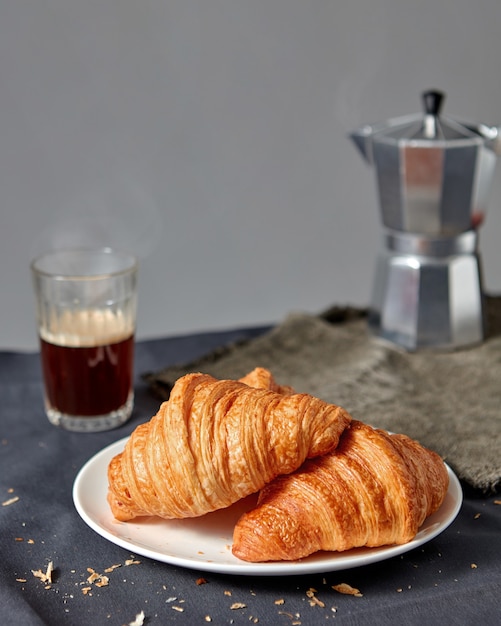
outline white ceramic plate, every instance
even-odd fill
[[[444,502],[438,511],[427,519],[413,540],[404,545],[375,548],[361,548],[339,553],[321,552],[298,561],[286,562],[250,563],[242,561],[232,555],[231,550],[233,528],[240,515],[254,503],[254,496],[238,503],[227,509],[208,514],[199,518],[179,520],[163,520],[151,517],[125,522],[118,522],[112,515],[107,502],[107,467],[112,457],[122,451],[127,437],[107,447],[95,455],[82,467],[74,482],[73,497],[76,508],[83,520],[102,537],[134,553],[174,565],[205,571],[230,574],[249,575],[294,575],[348,569],[384,560],[409,551],[429,541],[447,528],[457,516],[462,503],[462,490],[457,478],[448,466],[450,484]]]

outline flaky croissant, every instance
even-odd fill
[[[208,512],[225,507],[250,494],[256,492],[278,475],[294,471],[308,458],[323,454],[335,448],[342,433],[352,418],[342,409],[305,394],[290,393],[287,388],[275,391],[276,382],[270,377],[263,382],[262,372],[249,378],[266,389],[254,388],[240,381],[218,380],[203,374],[189,374],[176,381],[169,398],[150,421],[137,427],[128,441],[123,452],[113,458],[108,467],[108,501],[114,516],[123,522],[138,516],[153,515],[168,519],[200,516]]]
[[[289,386],[279,385],[274,378],[272,374],[268,369],[261,367],[257,367],[243,377],[239,379],[239,381],[251,387],[258,389],[269,390],[286,395],[295,394],[295,390]]]
[[[235,556],[246,561],[296,560],[318,551],[341,551],[364,546],[370,547],[406,543],[414,537],[425,518],[438,509],[448,489],[448,473],[445,465],[439,456],[405,435],[392,435],[353,420],[334,451],[322,457],[306,461],[300,469],[289,475],[279,477],[261,490],[256,508],[244,514],[236,524],[232,551]]]

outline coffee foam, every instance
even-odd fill
[[[134,331],[134,322],[121,311],[112,311],[108,309],[88,309],[86,310],[66,310],[61,315],[52,314],[45,324],[39,329],[40,337],[46,342],[61,346],[72,347],[91,347],[117,343],[130,337]]]

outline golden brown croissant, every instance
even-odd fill
[[[278,475],[295,471],[307,458],[326,453],[334,448],[351,418],[342,408],[329,404],[306,394],[282,393],[271,390],[276,384],[270,376],[264,383],[270,389],[257,389],[238,381],[218,380],[203,374],[189,374],[176,381],[169,398],[150,421],[137,427],[128,441],[123,452],[112,459],[108,469],[109,490],[108,501],[115,517],[123,521],[144,515],[154,515],[166,518],[194,517],[227,506],[260,489]],[[256,378],[263,384],[262,372]]]
[[[270,371],[265,368],[257,367],[243,377],[238,380],[253,388],[269,390],[286,395],[290,395],[296,392],[292,387],[279,385],[275,380]]]
[[[280,476],[261,490],[256,508],[244,514],[237,523],[234,532],[233,555],[247,561],[296,560],[318,551],[340,551],[363,546],[371,547],[406,543],[414,537],[425,518],[438,509],[444,499],[448,486],[448,473],[445,465],[439,456],[405,435],[392,435],[353,420],[334,451],[322,457],[306,461],[300,469],[287,476]]]

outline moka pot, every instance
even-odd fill
[[[396,118],[377,124],[364,126],[349,135],[368,163],[374,166],[384,235],[384,247],[377,261],[369,319],[370,326],[375,333],[409,350],[424,348],[458,348],[483,341],[485,333],[481,265],[478,250],[478,230],[485,217],[490,186],[501,147],[501,129],[481,124],[468,124],[440,115],[444,95],[434,90],[423,93],[424,113]]]

